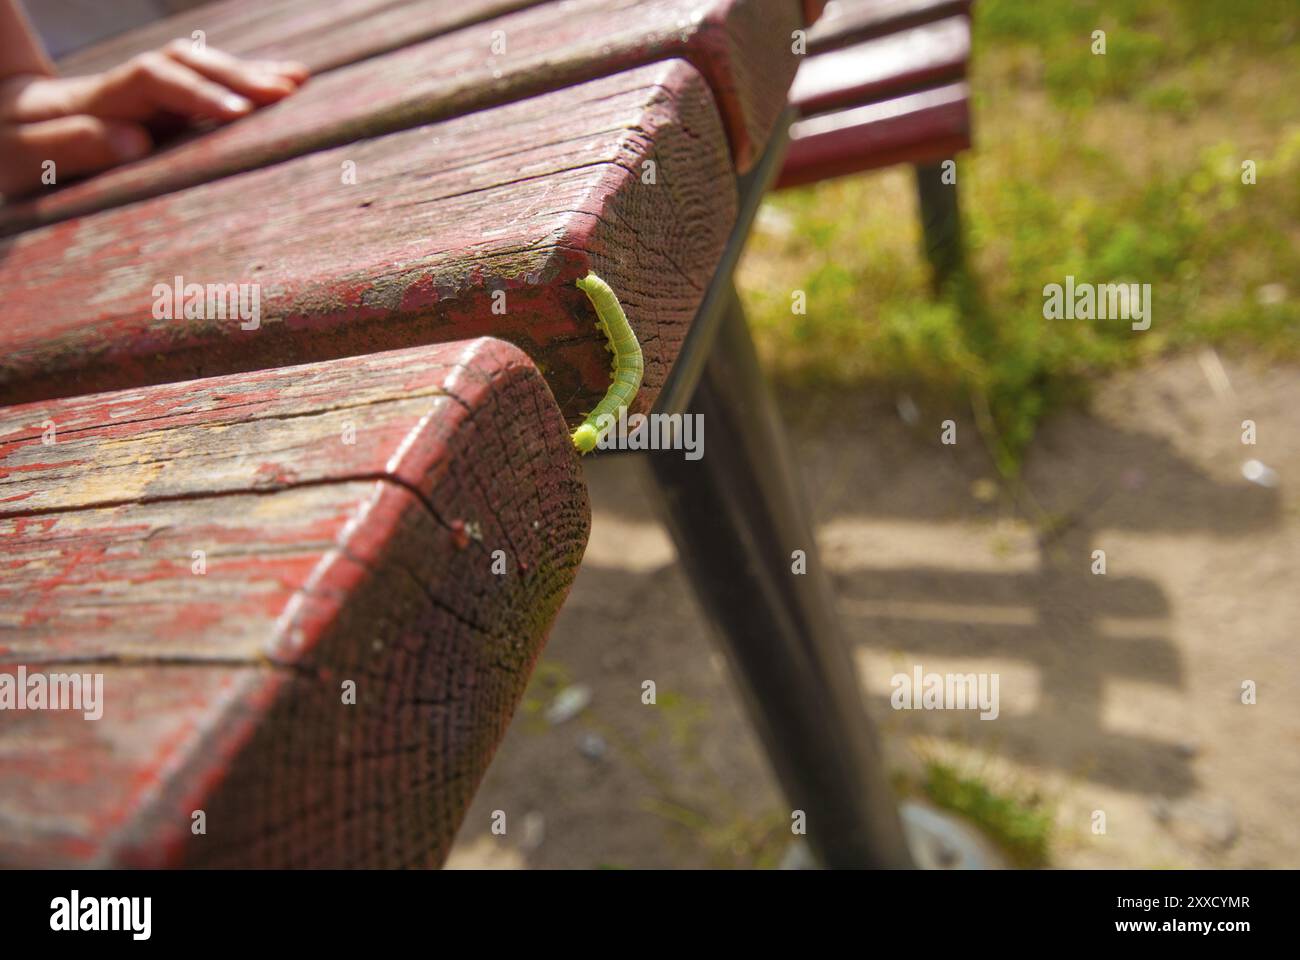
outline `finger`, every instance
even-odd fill
[[[264,70],[285,76],[300,84],[306,81],[310,75],[311,71],[307,65],[296,61],[283,61],[259,60],[253,62],[257,63]]]
[[[269,65],[253,61],[244,61],[218,50],[207,48],[196,49],[187,41],[177,40],[165,47],[166,55],[201,75],[253,100],[263,104],[277,101],[294,92],[300,82],[291,75],[278,72]]]
[[[0,178],[0,190],[7,195],[19,195],[44,184],[53,185],[72,177],[94,172],[144,156],[152,150],[152,142],[146,131],[137,124],[103,120],[87,116],[73,116],[39,122],[5,127],[0,136],[6,158]]]
[[[75,82],[65,79],[18,75],[0,82],[0,119],[14,124],[35,122],[65,116],[78,111],[70,109],[72,101],[70,94],[75,87]]]
[[[209,117],[215,119],[233,119],[246,114],[254,108],[253,102],[221,84],[212,81],[187,66],[160,55],[155,59],[151,58],[145,72],[147,89],[155,96],[155,104],[160,108],[194,117]]]
[[[229,89],[202,76],[190,68],[160,53],[152,52],[134,58],[121,68],[112,72],[111,79],[94,104],[86,112],[98,115],[118,118],[143,119],[161,109],[192,118],[231,120],[249,113],[255,106],[253,102]]]

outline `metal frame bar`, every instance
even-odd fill
[[[668,525],[697,596],[715,626],[744,692],[748,710],[791,805],[805,814],[807,843],[826,867],[914,867],[874,730],[865,710],[850,654],[841,634],[829,580],[817,557],[815,540],[778,413],[766,387],[732,274],[761,199],[780,164],[788,115],[761,162],[741,184],[741,214],[657,410],[702,414],[709,436],[703,458],[691,462],[672,449],[647,455],[664,504]],[[792,572],[794,550],[805,552],[806,573]]]
[[[963,268],[964,259],[957,183],[943,183],[943,164],[946,160],[934,163],[914,165],[919,212],[922,220],[924,252],[932,267],[932,288],[936,294],[941,294],[950,282]]]

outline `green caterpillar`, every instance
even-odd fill
[[[573,433],[572,440],[577,450],[583,455],[594,449],[609,426],[608,420],[603,430],[597,423],[601,418],[614,415],[620,407],[630,406],[638,391],[643,377],[644,365],[642,350],[620,304],[610,287],[593,273],[589,272],[587,276],[576,281],[576,285],[585,292],[599,316],[598,328],[602,329],[608,340],[607,349],[613,354],[612,381],[605,395]]]

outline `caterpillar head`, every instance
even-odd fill
[[[572,435],[572,440],[576,449],[582,454],[588,453],[594,449],[599,441],[600,437],[599,433],[594,426],[584,423],[575,430]]]

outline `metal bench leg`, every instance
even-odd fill
[[[933,286],[936,293],[942,293],[949,280],[963,267],[963,253],[958,200],[957,183],[943,183],[943,163],[915,165],[915,170],[920,213],[924,235],[925,253],[933,269]]]
[[[761,372],[740,303],[733,287],[689,411],[702,416],[706,430],[703,458],[688,462],[680,451],[658,451],[649,458],[666,504],[670,528],[699,600],[716,626],[743,687],[751,715],[792,807],[805,812],[809,845],[827,867],[909,867],[913,865],[874,732],[866,714],[849,653],[839,629],[828,579],[821,567],[781,425]],[[792,551],[806,552],[807,572],[792,573]]]

